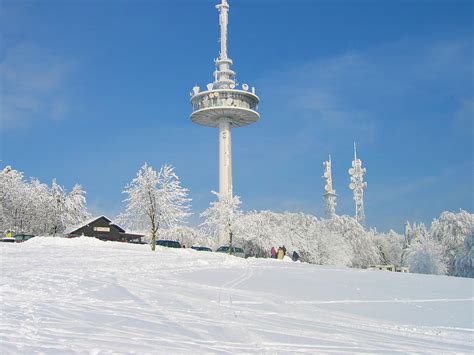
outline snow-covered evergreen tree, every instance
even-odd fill
[[[132,229],[147,232],[151,238],[150,242],[152,250],[155,250],[156,238],[159,228],[168,229],[176,227],[180,223],[184,223],[185,219],[191,214],[189,212],[191,199],[188,196],[188,190],[182,186],[178,177],[174,172],[174,168],[169,165],[163,165],[158,173],[150,166],[145,163],[136,176],[126,187],[124,191],[128,196],[125,200],[127,204],[125,212],[118,217],[119,222]]]

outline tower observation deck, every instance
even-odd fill
[[[228,23],[229,5],[227,0],[221,0],[222,2],[215,7],[219,10],[220,33],[220,55],[215,61],[214,81],[206,85],[206,90],[202,91],[199,86],[195,86],[190,94],[193,111],[191,115],[191,121],[206,126],[219,128],[219,193],[221,197],[232,197],[232,167],[231,144],[231,129],[255,123],[259,118],[257,107],[260,99],[255,93],[255,87],[250,88],[247,84],[241,84],[240,90],[235,80],[235,73],[231,68],[233,62],[228,56],[227,50],[228,34]]]

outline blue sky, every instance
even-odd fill
[[[473,209],[473,127],[474,105],[473,62],[473,6],[471,1],[274,0],[231,0],[229,50],[239,82],[254,85],[261,99],[259,123],[233,130],[234,192],[242,197],[244,210],[298,211],[323,215],[323,160],[332,155],[334,184],[338,195],[338,214],[355,213],[347,172],[353,156],[353,140],[358,142],[358,154],[367,170],[366,210],[367,224],[384,231],[390,228],[401,231],[406,220],[429,222],[444,210]],[[0,164],[9,165],[48,184],[54,177],[69,190],[75,182],[84,186],[92,213],[114,216],[123,209],[123,188],[146,161],[157,169],[164,163],[172,164],[193,198],[193,224],[198,223],[197,215],[206,208],[218,187],[218,159],[217,130],[192,124],[190,118],[189,92],[194,84],[204,85],[212,80],[213,60],[218,54],[218,16],[214,1],[201,0],[145,1],[18,1],[4,0],[1,4],[1,89]]]

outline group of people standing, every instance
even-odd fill
[[[284,245],[282,246],[281,246],[277,249],[274,247],[272,247],[271,252],[271,258],[282,260],[286,254],[286,249]]]
[[[277,249],[274,247],[271,248],[271,253],[270,251],[271,257],[271,258],[276,259],[282,260],[286,254],[287,251],[284,245],[279,247]],[[292,260],[295,261],[299,260],[300,256],[299,255],[296,251],[294,251],[292,256]]]

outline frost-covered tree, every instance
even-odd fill
[[[50,233],[53,235],[60,233],[69,226],[74,225],[83,221],[90,217],[90,215],[86,209],[86,205],[85,192],[80,185],[75,185],[70,193],[67,193],[64,188],[57,183],[54,178],[49,193],[49,201],[47,207],[48,214],[46,218]]]
[[[253,211],[240,216],[236,222],[235,233],[236,243],[244,248],[247,254],[251,256],[268,257],[272,247],[285,246],[290,256],[295,250],[300,256],[302,261],[325,265],[350,266],[352,261],[352,252],[350,244],[346,242],[340,233],[335,233],[325,228],[321,221],[314,216],[300,213],[277,213],[269,211]]]
[[[472,232],[465,238],[464,243],[464,247],[465,249],[464,253],[460,253],[456,258],[455,263],[455,276],[466,277],[474,278],[474,232],[470,231]]]
[[[416,223],[410,224],[408,221],[405,226],[405,232],[404,241],[401,258],[401,263],[404,265],[408,265],[407,258],[408,252],[409,254],[409,249],[411,245],[422,240],[430,238],[430,234],[426,227],[423,223]]]
[[[438,219],[433,220],[431,227],[431,237],[435,240],[443,247],[443,255],[444,261],[447,266],[448,275],[454,275],[455,261],[457,255],[463,253],[464,249],[464,239],[474,231],[474,215],[463,210],[458,213],[454,213],[446,211],[442,213]]]
[[[379,249],[382,263],[398,266],[402,265],[402,256],[403,248],[405,240],[404,236],[397,234],[395,231],[391,230],[386,234],[375,234],[375,241]]]
[[[31,179],[31,194],[35,197],[31,199],[32,217],[32,221],[29,226],[28,230],[36,234],[50,234],[49,217],[49,213],[48,215],[50,199],[49,192],[49,188],[46,184],[42,183],[37,179]],[[82,212],[87,215],[87,211],[84,197],[84,203]]]
[[[65,223],[64,224],[64,219],[66,199],[66,194],[62,187],[54,179],[51,186],[50,191],[49,214],[50,230],[52,235],[56,235],[56,233],[60,232]]]
[[[354,218],[347,216],[335,216],[335,218],[322,221],[324,228],[334,233],[341,235],[347,243],[351,246],[352,252],[352,267],[366,267],[372,264],[378,264],[380,261],[380,254],[375,241],[375,235],[374,231],[366,231],[362,225]]]
[[[75,184],[71,192],[67,193],[66,198],[64,204],[64,219],[63,217],[64,225],[67,226],[74,225],[80,223],[90,217],[90,215],[86,209],[86,203],[85,192],[80,184]]]
[[[326,229],[325,225],[321,223],[314,224],[309,228],[307,242],[302,253],[306,261],[317,264],[322,265],[351,266],[354,259],[353,251],[350,244],[346,241],[341,233]]]
[[[204,232],[209,235],[215,240],[217,240],[219,245],[229,245],[231,242],[230,238],[231,233],[235,233],[235,221],[239,218],[242,213],[240,209],[241,202],[239,196],[232,196],[222,195],[216,192],[210,191],[216,196],[217,200],[210,203],[210,207],[201,214],[201,217],[204,218],[204,222],[200,225]]]
[[[167,229],[174,228],[183,223],[191,215],[190,210],[191,206],[190,204],[191,200],[188,196],[189,190],[181,186],[180,180],[174,171],[174,168],[170,165],[165,165],[161,167],[159,174],[160,186],[160,190],[162,197],[162,202],[163,206],[161,216],[161,223],[162,227]]]
[[[405,263],[410,268],[410,272],[425,274],[430,274],[445,275],[447,268],[443,261],[443,248],[427,234],[425,235],[420,235],[415,239],[411,243],[406,250]]]
[[[88,217],[86,206],[85,193],[79,185],[76,185],[71,193],[67,194],[65,190],[54,180],[50,189],[49,187],[33,177],[29,183],[23,179],[23,173],[16,171],[10,167],[6,167],[0,171],[0,228],[6,230],[10,229],[20,232],[25,232],[39,234],[55,234],[63,231],[68,224],[80,222]]]
[[[189,212],[191,199],[188,196],[188,190],[182,186],[178,177],[175,173],[173,167],[169,165],[163,165],[158,173],[150,166],[145,163],[143,167],[138,172],[136,177],[126,186],[124,192],[129,196],[124,200],[127,204],[125,212],[118,217],[119,222],[126,226],[136,230],[147,231],[151,238],[150,242],[152,250],[155,250],[156,238],[159,228],[168,229],[176,227],[179,223],[183,223],[190,214]]]
[[[272,247],[285,246],[289,252],[294,251],[301,253],[305,242],[304,239],[307,238],[307,227],[312,223],[315,218],[314,216],[292,213],[276,213],[269,211],[255,211],[241,215],[235,224],[234,233],[236,243],[244,248],[249,255],[254,256],[268,257]]]
[[[9,166],[7,166],[0,172],[0,202],[1,224],[2,229],[17,229],[19,228],[21,212],[25,194],[25,184],[23,180],[23,174],[20,172],[13,169]]]

